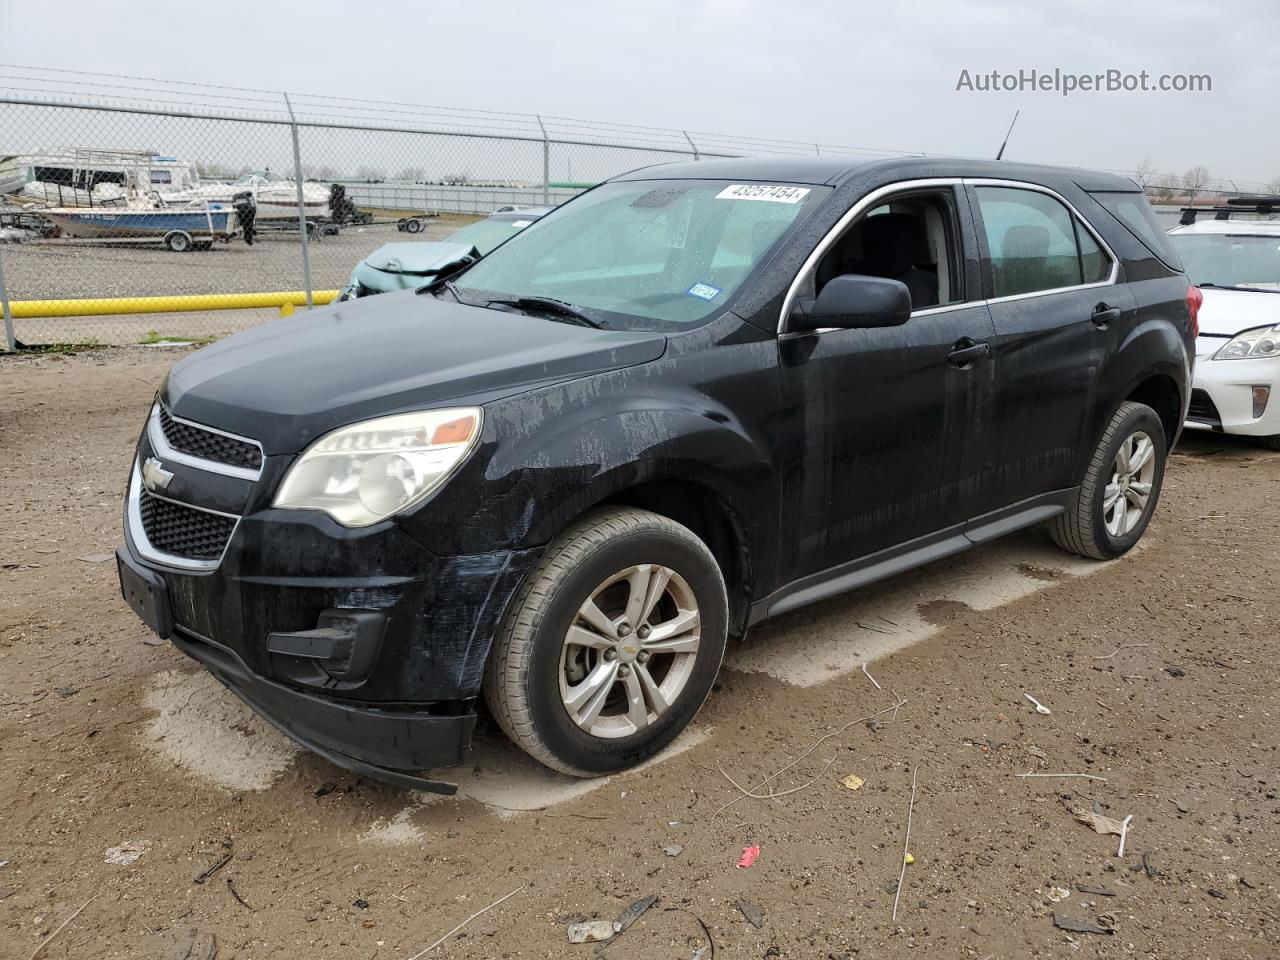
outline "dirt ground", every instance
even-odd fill
[[[1280,600],[1273,575],[1280,560],[1280,456],[1231,439],[1191,435],[1172,457],[1161,507],[1143,549],[1111,565],[1086,564],[1055,552],[1035,533],[768,623],[728,661],[719,685],[681,746],[641,770],[604,781],[572,782],[532,769],[484,732],[474,765],[445,773],[463,784],[458,798],[427,798],[357,778],[283,741],[169,645],[155,645],[120,599],[109,553],[120,540],[120,500],[131,450],[151,396],[175,351],[135,350],[0,360],[0,957],[26,960],[48,934],[47,959],[200,957],[247,958],[596,957],[597,947],[567,943],[567,923],[615,916],[639,897],[659,900],[600,955],[609,958],[1085,957],[1264,958],[1280,956]],[[1069,808],[1131,821],[1125,849],[1076,820]],[[801,758],[770,783],[779,799],[746,799],[728,777],[749,789]],[[1055,913],[1102,932],[1056,929]],[[746,921],[739,900],[763,911],[759,928]],[[892,919],[905,846],[912,855]],[[756,844],[759,860],[739,869],[743,847]],[[203,883],[194,879],[229,853],[231,859]],[[444,934],[508,894],[453,935]],[[1026,692],[1053,711],[1037,714]]]

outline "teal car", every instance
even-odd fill
[[[422,286],[437,276],[450,272],[483,256],[531,223],[548,213],[549,207],[504,209],[459,229],[442,241],[402,242],[385,244],[356,265],[347,285],[338,297],[340,301]]]

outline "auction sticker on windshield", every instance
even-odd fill
[[[715,197],[718,199],[753,200],[793,204],[800,202],[811,192],[809,188],[781,185],[749,184],[735,184],[725,188]]]

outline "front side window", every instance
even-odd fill
[[[702,322],[719,312],[795,226],[831,191],[826,187],[788,184],[745,184],[708,180],[610,181],[526,227],[454,280],[463,297],[477,302],[535,297],[556,299],[591,312],[609,328],[658,331],[682,329]]]
[[[1020,188],[978,187],[976,192],[990,256],[994,297],[1015,296],[1103,281],[1110,273],[1111,261],[1089,232],[1063,203],[1044,193]]]
[[[907,286],[914,311],[964,301],[960,269],[961,260],[951,190],[941,191],[915,191],[887,199],[851,224],[819,262],[812,280],[812,296],[816,295],[827,282],[837,276],[847,274],[867,275],[897,280]]]
[[[1280,289],[1280,233],[1268,235],[1219,233],[1172,234],[1169,239],[1184,265],[1189,279],[1195,284],[1208,286]]]

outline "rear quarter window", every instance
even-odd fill
[[[1145,196],[1139,192],[1107,192],[1089,194],[1111,215],[1160,260],[1173,269],[1183,271],[1182,263],[1169,241],[1166,233],[1160,226]]]

